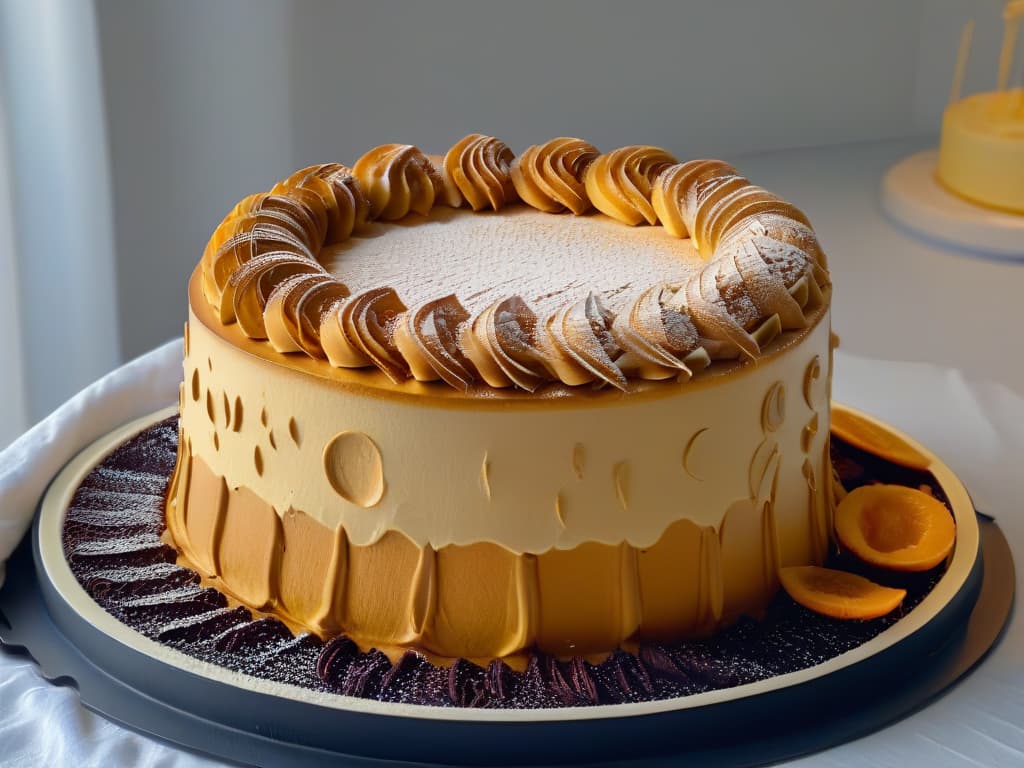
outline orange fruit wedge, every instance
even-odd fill
[[[906,594],[905,590],[882,586],[856,574],[817,566],[794,566],[780,569],[779,576],[783,588],[797,603],[815,612],[838,619],[872,619],[886,615],[899,606]]]
[[[875,566],[901,571],[922,571],[931,569],[945,560],[953,549],[956,533],[953,517],[945,505],[927,493],[906,486],[878,484],[859,487],[847,494],[839,504],[835,513],[835,531],[841,545],[861,560]]]
[[[924,470],[930,466],[931,460],[907,442],[868,420],[848,410],[836,407],[831,414],[831,433],[848,444],[884,459],[908,468]]]

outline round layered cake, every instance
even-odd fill
[[[530,649],[558,655],[604,654],[637,641],[710,634],[744,614],[757,616],[777,592],[780,567],[822,562],[831,536],[832,479],[828,448],[831,367],[830,284],[824,255],[804,214],[718,160],[680,161],[656,147],[627,147],[603,154],[583,140],[563,138],[529,148],[518,158],[498,139],[473,134],[438,157],[408,145],[378,146],[349,167],[337,164],[310,167],[237,205],[215,232],[190,283],[177,466],[167,501],[168,536],[184,562],[238,602],[326,638],[341,634],[394,655],[412,647],[436,658],[511,659]]]

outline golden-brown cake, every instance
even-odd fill
[[[779,567],[822,561],[831,531],[831,473],[828,450],[831,363],[830,286],[825,258],[804,214],[718,160],[679,161],[658,147],[627,147],[604,154],[580,139],[559,138],[516,157],[496,138],[470,134],[439,158],[407,145],[378,146],[349,167],[333,164],[303,169],[265,193],[243,199],[217,229],[190,281],[178,462],[167,505],[168,532],[182,558],[238,601],[324,636],[343,634],[393,653],[412,646],[437,657],[510,658],[530,647],[558,655],[604,653],[640,639],[708,634],[745,613],[757,615],[777,591]]]

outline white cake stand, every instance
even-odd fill
[[[889,169],[882,181],[882,206],[891,219],[920,239],[970,255],[993,258],[1024,260],[1024,215],[997,211],[974,204],[953,194],[940,184],[936,175],[939,154],[935,149],[924,151],[906,158]]]

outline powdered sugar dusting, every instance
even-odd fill
[[[408,307],[453,292],[473,315],[498,299],[519,294],[542,318],[568,302],[584,298],[591,289],[602,294],[610,308],[617,311],[634,292],[661,282],[679,283],[703,264],[689,240],[676,238],[660,227],[629,227],[602,214],[557,216],[524,207],[506,209],[497,214],[436,207],[427,217],[411,216],[394,223],[377,223],[342,243],[324,248],[319,261],[354,292],[387,285],[396,290]]]

